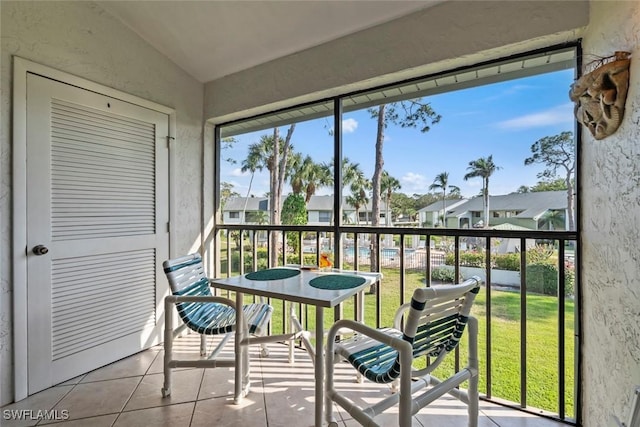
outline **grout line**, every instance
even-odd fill
[[[193,419],[195,415],[197,405],[200,400],[199,398],[200,392],[202,388],[204,382],[204,378],[206,373],[206,368],[202,370],[202,374],[198,388],[195,398],[191,415],[189,421],[189,427],[193,423]],[[215,367],[211,369],[216,369]]]
[[[127,405],[130,401],[133,395],[137,390],[142,382],[145,376],[143,374],[138,382],[138,383],[124,403],[117,415],[112,424],[112,427],[113,427],[119,418],[122,413],[125,409]]]
[[[83,379],[80,379],[76,384],[72,384],[69,390],[58,399],[49,409],[52,410],[66,397],[69,395],[80,382]],[[40,423],[43,421],[45,420],[38,420],[34,426],[42,425],[46,425]],[[83,378],[88,374],[83,374]],[[56,387],[58,386],[53,386]],[[47,390],[49,389],[44,389]]]

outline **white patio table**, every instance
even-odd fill
[[[324,396],[324,318],[324,308],[332,308],[352,296],[358,294],[358,313],[362,316],[364,304],[363,291],[383,278],[381,273],[349,271],[334,269],[327,271],[302,268],[298,266],[286,266],[255,272],[240,276],[225,278],[215,278],[210,280],[211,286],[217,288],[236,292],[236,307],[243,307],[243,294],[249,294],[316,306],[316,337],[315,352],[306,335],[302,334],[302,327],[291,310],[292,324],[297,330],[291,334],[260,337],[245,336],[245,327],[235,327],[235,355],[236,359],[235,376],[235,401],[239,404],[244,394],[243,386],[247,373],[242,372],[242,360],[248,345],[264,342],[280,341],[284,339],[302,339],[314,362],[315,380],[315,427],[322,427]],[[244,321],[242,310],[237,310],[236,325],[242,325]],[[290,277],[278,279],[275,273],[296,274]],[[284,270],[295,270],[289,272]]]

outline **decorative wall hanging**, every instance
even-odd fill
[[[599,60],[591,65],[592,70],[573,83],[569,95],[572,101],[576,103],[574,112],[577,120],[588,128],[595,139],[600,140],[616,132],[622,120],[629,83],[630,52],[618,51],[612,56]]]

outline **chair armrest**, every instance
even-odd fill
[[[412,345],[403,339],[390,336],[385,333],[356,321],[345,319],[341,319],[334,323],[328,332],[327,343],[333,343],[338,332],[341,328],[347,328],[373,339],[383,344],[388,345],[401,352],[412,351]]]
[[[195,296],[169,295],[165,297],[165,320],[168,324],[171,319],[171,311],[169,308],[171,304],[194,302],[192,303],[219,303],[227,305],[233,308],[237,312],[237,308],[235,302],[227,298],[216,296]],[[248,324],[243,315],[243,320],[242,329],[248,332]]]
[[[220,303],[228,305],[237,310],[235,302],[227,298],[218,296],[192,296],[170,295],[165,297],[165,301],[176,304],[177,303],[187,302],[210,303]]]
[[[394,316],[394,320],[393,324],[395,329],[402,330],[402,326],[401,321],[402,321],[402,317],[406,311],[408,311],[411,307],[411,303],[405,303],[398,308]]]

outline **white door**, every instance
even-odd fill
[[[28,393],[33,393],[144,349],[160,341],[161,300],[167,288],[161,264],[168,256],[168,115],[29,73],[27,80],[27,292]]]

